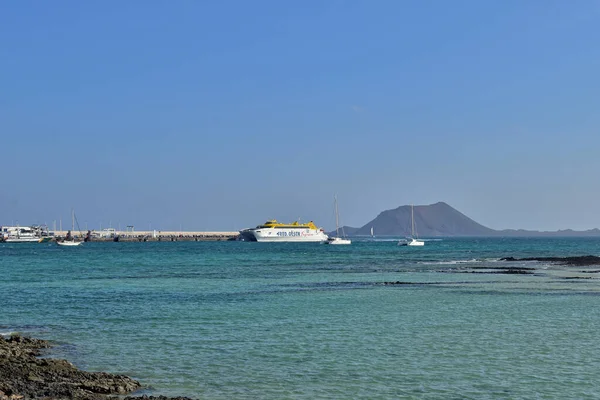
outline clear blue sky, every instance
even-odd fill
[[[269,218],[313,220],[327,228],[334,228],[333,197],[337,192],[342,223],[361,227],[383,210],[403,205],[445,202],[490,228],[586,229],[600,226],[600,2],[596,0],[418,1],[130,1],[7,1],[0,3],[0,189],[0,224],[69,222],[73,206],[80,222],[92,228],[133,224],[138,229],[231,230],[254,226]]]

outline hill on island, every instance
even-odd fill
[[[551,232],[543,232],[518,229],[496,230],[481,225],[444,202],[439,202],[431,205],[415,205],[413,209],[416,229],[419,237],[481,236],[600,236],[600,230],[594,229],[584,231],[562,230]],[[343,228],[346,235],[355,236],[369,236],[372,228],[375,236],[408,236],[411,232],[411,205],[405,205],[389,210],[383,211],[375,218],[360,228],[344,226]]]
[[[416,231],[420,237],[452,236],[489,236],[496,235],[496,231],[479,224],[442,201],[431,205],[418,205],[413,207]],[[369,235],[372,226],[375,235],[396,236],[406,236],[411,234],[411,206],[406,205],[390,210],[383,211],[374,219],[352,233],[354,235]]]

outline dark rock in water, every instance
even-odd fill
[[[17,336],[12,336],[6,339],[0,337],[0,397],[16,399],[22,396],[26,398],[81,399],[108,399],[107,395],[116,394],[127,394],[140,388],[140,383],[124,375],[117,375],[101,372],[88,372],[80,370],[66,360],[37,358],[41,353],[41,349],[52,347],[48,341]]]
[[[487,266],[483,266],[479,267],[475,265],[468,270],[460,271],[458,272],[465,273],[475,273],[498,274],[534,274],[537,268],[523,267],[505,267]]]
[[[145,395],[141,396],[128,396],[123,399],[124,400],[193,400],[193,399],[186,397],[176,397],[156,396],[150,396]]]
[[[495,269],[490,271],[492,272],[488,272],[486,273],[495,274],[535,274],[528,269],[512,268],[508,268],[506,269]]]
[[[469,268],[471,269],[478,270],[476,269],[485,270],[514,270],[531,271],[535,271],[536,269],[537,268],[531,267],[524,267],[520,266],[518,267],[514,267],[498,266],[500,267],[494,266],[473,266]]]
[[[559,257],[535,257],[519,258],[509,257],[501,258],[501,261],[532,261],[547,262],[551,262],[564,265],[577,266],[581,266],[600,265],[600,257],[591,255],[585,256]]]

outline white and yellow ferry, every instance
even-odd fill
[[[242,237],[260,242],[324,242],[329,238],[322,228],[318,228],[312,221],[302,224],[298,222],[294,222],[289,224],[281,223],[276,220],[269,220],[263,224],[251,229],[247,229],[241,232]]]

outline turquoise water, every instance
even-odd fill
[[[83,369],[127,374],[143,382],[147,394],[181,395],[205,399],[415,398],[430,399],[600,398],[600,347],[597,342],[600,319],[600,267],[567,267],[531,262],[502,262],[499,257],[600,255],[600,238],[529,239],[448,239],[428,241],[423,248],[399,247],[395,241],[356,240],[349,246],[231,242],[87,243],[77,248],[64,248],[49,244],[0,244],[0,333],[17,331],[59,342],[52,356],[66,358]],[[498,266],[523,266],[535,269],[532,274],[500,274]],[[403,285],[384,285],[399,280]]]

